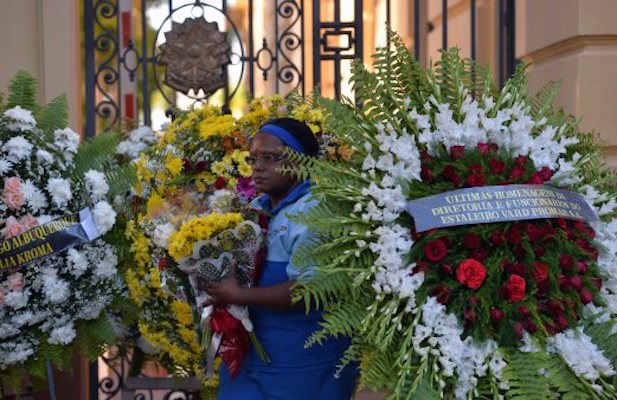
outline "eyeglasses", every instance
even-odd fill
[[[265,164],[272,164],[280,161],[286,158],[288,156],[285,154],[266,154],[262,155],[254,156],[251,155],[246,157],[246,161],[249,165],[253,165],[257,163],[258,161],[262,161]]]

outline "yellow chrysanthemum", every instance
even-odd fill
[[[245,163],[241,163],[238,167],[238,171],[242,177],[248,177],[252,176],[252,168],[249,164]]]
[[[169,254],[177,261],[191,254],[195,242],[199,240],[207,240],[216,234],[226,229],[231,228],[241,222],[244,219],[240,213],[229,213],[225,214],[211,214],[201,217],[194,218],[182,225],[180,229],[172,234],[169,240]]]
[[[174,300],[170,305],[172,312],[173,310],[174,317],[180,324],[184,325],[188,325],[192,323],[193,319],[191,310],[190,305],[185,302],[178,300]]]
[[[179,175],[183,168],[183,162],[181,158],[173,158],[165,163],[165,167],[169,172],[171,176],[175,176]]]

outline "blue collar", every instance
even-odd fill
[[[273,208],[271,206],[271,200],[269,195],[265,194],[259,197],[255,200],[261,209],[269,213],[273,216],[280,212],[282,208],[297,201],[299,199],[305,195],[310,192],[310,180],[307,179],[296,187],[283,199]]]

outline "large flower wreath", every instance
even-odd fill
[[[185,272],[193,268],[180,269],[195,251],[194,247],[209,241],[209,249],[203,248],[203,252],[216,253],[213,243],[218,242],[220,246],[234,244],[233,252],[249,245],[232,238],[221,239],[220,234],[235,231],[241,237],[255,238],[242,222],[246,219],[257,219],[256,215],[250,211],[248,201],[257,195],[251,178],[252,169],[246,161],[250,138],[263,123],[278,116],[290,115],[312,124],[315,131],[320,131],[324,121],[322,111],[312,109],[298,95],[287,101],[279,96],[255,98],[251,103],[249,112],[239,118],[223,114],[218,107],[207,106],[187,112],[180,112],[151,151],[140,156],[136,163],[137,177],[135,206],[136,214],[134,219],[128,223],[126,232],[131,242],[131,249],[135,263],[125,274],[131,297],[140,310],[139,329],[143,337],[153,346],[164,366],[174,374],[205,376],[206,351],[205,334],[199,337],[197,327],[200,317],[195,311],[201,308],[195,303],[198,293],[190,284],[190,276]],[[216,385],[215,381],[206,385]]]
[[[356,105],[322,101],[331,111],[330,129],[335,136],[354,147],[354,156],[346,163],[305,160],[301,175],[310,174],[316,183],[312,191],[321,203],[308,214],[297,217],[324,235],[322,241],[298,254],[297,261],[317,265],[313,278],[295,293],[309,305],[316,303],[324,307],[324,329],[314,335],[307,345],[313,345],[326,335],[349,335],[354,340],[342,363],[361,358],[363,386],[390,390],[392,398],[586,398],[605,399],[617,397],[614,366],[617,361],[617,213],[615,173],[603,170],[596,138],[578,131],[576,120],[551,106],[557,86],[548,86],[535,97],[527,95],[525,70],[521,67],[500,91],[495,88],[489,72],[459,57],[457,50],[446,51],[434,68],[424,69],[415,60],[398,37],[392,36],[393,49],[378,49],[374,74],[360,63],[354,64],[352,81],[356,92]],[[409,201],[460,189],[514,184],[546,185],[581,193],[600,218],[597,222],[562,219],[534,219],[444,227],[416,233],[413,217],[405,211]]]
[[[100,237],[114,225],[115,213],[105,199],[110,186],[105,174],[89,168],[89,160],[78,150],[79,136],[66,126],[67,114],[66,98],[60,96],[45,107],[37,107],[34,96],[35,79],[25,73],[19,73],[12,82],[7,103],[0,106],[0,175],[2,187],[0,197],[0,242],[2,261],[0,269],[0,377],[18,385],[26,373],[41,377],[45,375],[45,359],[61,368],[70,369],[75,351],[82,350],[91,358],[98,356],[102,345],[115,339],[104,312],[117,292],[115,250],[101,238],[57,252],[59,243],[41,242],[53,228],[48,222],[89,208]],[[89,143],[85,152],[98,151],[100,145]],[[43,245],[28,248],[27,242],[37,243],[37,239]],[[14,249],[26,249],[20,253]]]

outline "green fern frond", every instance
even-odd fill
[[[37,126],[44,131],[50,133],[57,129],[62,129],[66,127],[68,123],[68,103],[66,95],[62,95],[55,98],[48,104],[42,107],[37,114]]]
[[[77,153],[74,158],[74,163],[75,167],[73,171],[73,177],[80,180],[86,172],[91,169],[100,170],[104,170],[109,166],[115,155],[117,146],[122,138],[120,133],[109,131],[100,134],[84,142],[79,148]]]
[[[33,75],[20,69],[11,81],[9,85],[9,96],[7,100],[7,108],[12,108],[18,106],[36,113],[38,108],[36,97],[36,81]]]

